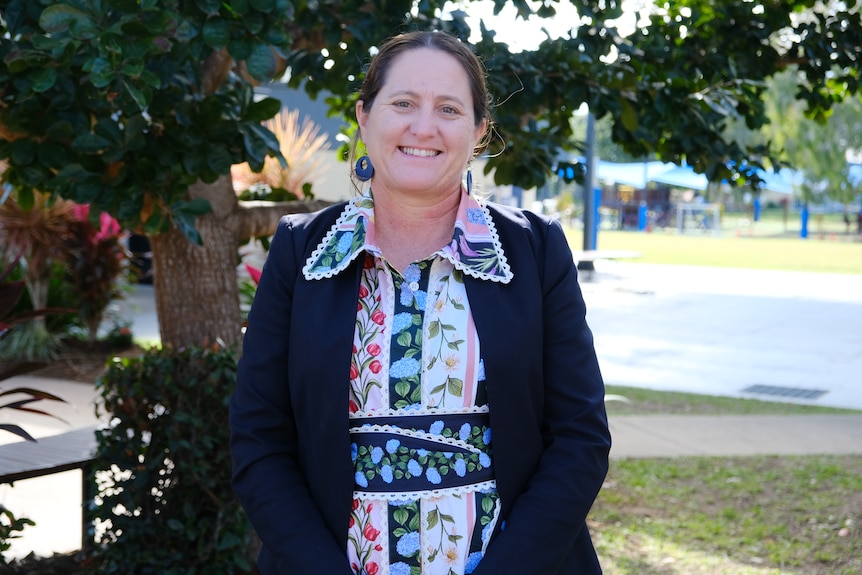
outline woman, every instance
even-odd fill
[[[231,413],[234,487],[263,543],[259,564],[263,574],[562,574],[601,573],[584,520],[606,475],[610,442],[603,402],[603,387],[571,253],[559,225],[525,211],[482,204],[470,193],[469,166],[490,126],[489,102],[482,64],[464,44],[444,33],[420,32],[399,35],[381,46],[366,75],[355,110],[367,154],[356,163],[357,176],[371,185],[355,199],[315,214],[286,216],[276,232],[250,315]]]

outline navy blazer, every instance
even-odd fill
[[[604,406],[604,389],[571,252],[558,223],[525,211],[490,204],[489,209],[514,276],[509,284],[463,277],[482,348],[494,442],[494,468],[502,507],[500,522],[474,575],[590,575],[602,573],[584,521],[607,473],[610,438]],[[334,277],[307,282],[300,270],[344,207],[340,204],[316,213],[284,216],[275,235],[250,314],[230,410],[233,487],[263,543],[258,565],[263,575],[350,575],[346,552],[354,476],[350,452],[348,386],[362,258]]]

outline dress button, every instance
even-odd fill
[[[418,282],[414,281],[409,283],[409,287],[411,291],[417,291],[419,288],[420,287]]]

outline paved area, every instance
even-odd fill
[[[600,261],[590,278],[584,278],[582,286],[605,380],[609,384],[862,409],[862,276],[687,267]],[[862,453],[862,414],[845,416],[617,416],[610,420],[614,442],[611,457],[718,456],[769,454]],[[19,482],[14,486],[0,486],[0,503],[38,522],[14,543],[10,556],[21,556],[31,551],[41,554],[76,549],[80,540],[79,510],[80,472],[70,472],[49,478]],[[39,378],[18,377],[0,383],[3,389],[29,385],[67,398],[69,405],[50,406],[66,423],[35,416],[15,418],[38,438],[94,424],[95,396],[92,385]],[[139,285],[117,311],[131,322],[136,338],[159,341],[152,287]],[[8,434],[0,434],[0,444],[16,439]]]

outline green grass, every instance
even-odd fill
[[[634,250],[643,256],[635,261],[646,263],[711,266],[720,267],[854,274],[862,274],[862,240],[857,236],[831,232],[821,235],[813,233],[806,239],[778,232],[774,234],[741,228],[739,237],[733,230],[725,229],[720,237],[700,235],[678,235],[675,230],[647,232],[608,230],[599,230],[596,246],[601,250]],[[566,233],[573,249],[578,250],[582,248],[583,242],[581,229],[567,228]],[[764,222],[764,228],[771,230],[775,228],[775,223]]]
[[[618,395],[624,397],[629,402],[607,401],[608,414],[615,415],[687,414],[692,415],[748,415],[761,414],[784,415],[819,414],[858,414],[860,411],[805,404],[787,403],[677,392],[667,392],[631,387],[608,385],[605,392],[610,395]]]
[[[778,575],[855,575],[862,572],[862,538],[859,531],[862,520],[862,456],[642,459],[612,461],[609,475],[590,515],[590,526],[606,575]]]
[[[862,572],[862,455],[777,457],[612,459],[609,475],[588,520],[606,575],[855,575]],[[607,386],[607,393],[626,397],[630,402],[609,401],[607,405],[610,417],[631,414],[769,414],[860,413],[852,410],[616,386]]]

